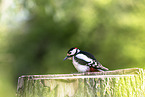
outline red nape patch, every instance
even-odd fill
[[[92,67],[90,67],[90,72],[101,72],[96,69]]]
[[[77,49],[79,48],[74,48]]]

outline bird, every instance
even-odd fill
[[[68,50],[67,55],[64,59],[65,60],[69,59],[70,61],[71,59],[74,66],[77,70],[79,72],[97,72],[108,71],[109,69],[105,67],[103,67],[101,63],[97,61],[95,57],[91,54],[85,51],[83,51],[75,47],[72,47],[72,48]]]

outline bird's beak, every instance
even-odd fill
[[[67,56],[63,59],[66,60],[70,57]]]

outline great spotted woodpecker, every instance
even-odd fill
[[[97,61],[93,55],[87,52],[83,51],[79,50],[81,49],[75,48],[71,48],[67,53],[67,57],[64,58],[64,60],[68,59],[72,60],[72,62],[74,66],[77,70],[79,72],[97,72],[106,71],[110,69],[104,67]]]

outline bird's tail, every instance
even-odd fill
[[[100,71],[108,71],[109,69],[103,66],[102,65],[101,63],[97,62],[96,68]]]

